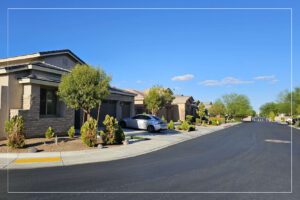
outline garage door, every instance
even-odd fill
[[[116,101],[106,101],[106,100],[102,102],[100,110],[99,122],[98,123],[99,126],[103,126],[103,124],[102,123],[105,118],[106,115],[108,114],[108,115],[116,117]],[[97,109],[93,109],[93,112],[92,110],[91,114],[96,120],[97,116]]]
[[[122,105],[122,118],[125,118],[130,117],[130,103],[128,102],[123,102]]]

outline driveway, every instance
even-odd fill
[[[9,192],[45,192],[48,194],[6,194],[6,184],[1,185],[2,196],[17,199],[22,199],[38,197],[38,199],[147,199],[262,199],[300,199],[300,176],[299,172],[300,160],[300,130],[293,129],[293,193],[291,193],[291,158],[290,127],[273,123],[245,123],[191,140],[183,142],[173,146],[141,156],[108,162],[73,166],[24,170],[9,170]],[[8,180],[6,171],[0,171],[0,180]],[[109,192],[106,193],[77,194],[81,192]],[[68,194],[64,193],[47,193],[48,192],[77,192]],[[111,194],[110,192],[125,192],[120,194]]]

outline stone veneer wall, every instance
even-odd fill
[[[61,102],[59,102],[59,106],[57,111],[59,112],[59,116],[55,117],[40,117],[40,85],[24,85],[23,102],[23,109],[11,109],[10,114],[11,117],[15,115],[19,115],[23,116],[24,122],[25,136],[28,138],[32,137],[43,136],[48,127],[51,126],[57,134],[65,134],[70,127],[74,125],[74,110],[66,108],[66,106]]]

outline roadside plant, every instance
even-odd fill
[[[166,124],[167,121],[163,115],[162,118],[161,118],[163,122],[165,122]]]
[[[186,121],[190,124],[192,124],[194,120],[194,116],[190,115],[186,115]]]
[[[45,137],[46,139],[50,139],[54,137],[55,134],[53,128],[52,127],[48,127],[48,128],[45,133]]]
[[[190,125],[187,121],[183,121],[178,127],[177,125],[178,130],[181,130],[188,131]]]
[[[61,81],[59,85],[57,94],[60,98],[67,106],[76,110],[81,109],[84,111],[83,121],[90,116],[91,109],[98,107],[98,114],[99,110],[102,100],[109,94],[109,84],[111,79],[102,69],[98,68],[88,65],[76,65],[69,74],[63,75]]]
[[[196,118],[195,121],[196,125],[201,125],[202,124],[202,120],[200,118]]]
[[[74,126],[71,126],[69,130],[68,129],[68,134],[69,138],[73,138],[75,134],[75,130]]]
[[[157,115],[157,113],[161,108],[170,106],[175,97],[174,98],[172,90],[168,88],[164,88],[161,86],[153,86],[147,91],[145,96],[144,99],[144,104],[145,104],[147,109],[154,115]]]
[[[219,99],[215,101],[208,110],[209,111],[209,115],[212,116],[225,116],[226,112],[226,109],[224,103]]]
[[[205,105],[201,102],[200,102],[196,111],[196,112],[202,122],[203,117],[207,116],[206,115],[206,110]]]
[[[87,146],[92,147],[96,146],[97,142],[97,121],[91,117],[89,117],[87,121],[83,124],[80,131],[81,135],[82,142],[87,145]]]
[[[6,144],[10,147],[15,148],[21,148],[25,146],[25,137],[23,133],[24,127],[24,121],[22,117],[20,116],[15,116],[9,120],[8,119],[5,123],[5,132],[7,133],[7,137],[8,143]]]
[[[168,123],[167,127],[168,125],[168,129],[175,129],[173,120],[172,120]]]
[[[296,120],[295,127],[300,127],[300,121],[298,120],[297,122]]]
[[[253,110],[250,104],[250,101],[248,97],[244,95],[233,93],[229,94],[227,94],[222,96],[222,102],[224,103],[227,117],[231,118],[231,117],[236,119],[237,121],[248,116],[251,116],[252,114],[252,110]]]
[[[188,130],[188,132],[193,131],[195,131],[195,126],[193,125],[189,125]]]
[[[104,141],[105,144],[121,144],[123,140],[124,142],[125,137],[124,133],[122,129],[118,123],[117,119],[116,119],[112,116],[106,115],[105,119],[103,122],[103,126],[104,124],[105,128],[102,134]]]
[[[271,111],[268,116],[271,121],[274,122],[275,120],[276,115],[275,114],[273,111]]]
[[[225,119],[224,118],[216,117],[210,117],[209,119],[210,125],[217,125],[217,126],[225,122]]]

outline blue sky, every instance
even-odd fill
[[[122,88],[133,88],[141,90],[157,84],[174,89],[176,94],[192,95],[201,101],[213,101],[224,94],[234,92],[247,95],[256,111],[265,102],[276,100],[278,93],[283,90],[290,88],[290,69],[291,63],[290,38],[290,10],[285,10],[9,10],[9,56],[36,52],[45,50],[70,49],[89,64],[100,66],[113,78],[112,85]],[[238,3],[229,1],[225,4],[214,1],[213,5],[206,3],[174,1],[166,1],[161,4],[154,2],[129,1],[125,2],[119,1],[89,1],[84,4],[75,1],[60,3],[54,1],[50,3],[29,1],[25,3],[14,1],[14,3],[6,3],[1,5],[0,38],[1,44],[0,57],[6,57],[6,7],[13,7],[293,7],[294,24],[293,29],[294,41],[299,30],[297,9],[298,5],[292,2],[283,3],[279,1],[268,2]],[[300,86],[298,60],[297,55],[299,42],[294,42],[294,86]]]

